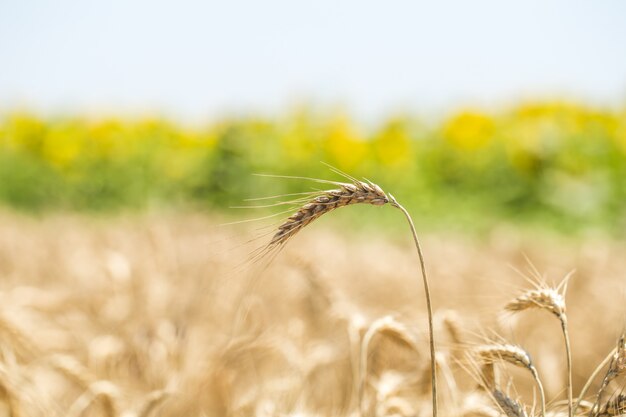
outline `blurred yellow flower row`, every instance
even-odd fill
[[[168,149],[168,152],[186,154],[200,150],[211,150],[229,128],[235,127],[244,137],[265,136],[277,141],[271,146],[283,156],[301,161],[324,156],[346,169],[352,169],[367,160],[373,160],[382,165],[410,164],[414,159],[412,155],[426,140],[443,139],[439,146],[466,153],[483,152],[489,147],[504,146],[512,152],[544,153],[566,151],[569,144],[585,138],[626,154],[626,108],[619,111],[605,111],[564,102],[548,102],[524,104],[507,111],[494,114],[473,109],[463,110],[442,121],[439,126],[431,126],[411,117],[393,117],[376,130],[365,132],[344,114],[319,117],[302,110],[280,120],[231,120],[219,122],[200,129],[185,128],[162,119],[127,120],[120,118],[93,120],[76,118],[45,120],[31,114],[23,113],[10,114],[0,120],[0,149],[30,153],[59,168],[66,168],[82,158],[124,158],[139,152],[144,147]]]
[[[626,204],[620,200],[626,197],[626,109],[604,109],[572,103],[551,101],[526,103],[495,111],[464,109],[436,122],[405,115],[392,116],[375,128],[366,128],[342,113],[321,114],[305,109],[297,109],[285,116],[273,119],[248,117],[218,121],[202,127],[191,128],[160,118],[110,118],[100,119],[73,117],[42,118],[26,113],[13,113],[0,118],[0,200],[19,206],[44,206],[48,204],[73,207],[141,205],[154,200],[201,201],[217,204],[222,201],[238,201],[260,183],[249,175],[253,172],[327,176],[328,172],[318,161],[324,161],[348,172],[390,182],[410,193],[456,196],[487,196],[483,199],[496,206],[530,207],[534,210],[576,211],[568,206],[590,207],[585,213],[619,214]],[[28,192],[35,185],[46,191]],[[290,184],[278,191],[290,191]]]

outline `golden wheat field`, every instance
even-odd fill
[[[217,227],[220,221],[208,215],[159,213],[102,217],[50,214],[37,218],[5,212],[0,215],[0,416],[428,416],[432,414],[428,335],[419,267],[409,234],[391,239],[367,232],[339,230],[336,224],[321,221],[298,235],[271,261],[248,262],[251,245],[242,245],[254,235],[254,226]],[[480,240],[438,233],[421,236],[432,291],[440,415],[449,416],[540,415],[539,396],[529,372],[498,360],[483,362],[474,353],[512,344],[528,351],[544,385],[549,415],[567,415],[566,364],[559,322],[547,311],[503,313],[503,306],[533,286],[526,278],[541,272],[547,283],[557,284],[573,270],[566,297],[573,356],[573,385],[575,398],[594,369],[612,350],[624,328],[626,245],[596,237],[575,240],[521,233],[504,225]],[[607,366],[599,373],[577,413],[588,413],[603,380],[608,383],[595,415],[623,414],[620,376],[624,366],[623,348],[609,367],[615,372],[605,379]]]

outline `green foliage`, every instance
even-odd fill
[[[394,117],[366,134],[343,114],[324,117],[303,110],[277,121],[248,118],[225,120],[200,129],[184,128],[159,119],[134,120],[110,119],[95,121],[82,118],[44,120],[28,114],[11,114],[0,120],[0,203],[22,210],[62,209],[96,211],[139,209],[155,204],[225,208],[240,204],[247,198],[310,190],[311,184],[298,181],[261,178],[251,174],[258,173],[333,178],[321,160],[357,176],[367,176],[395,194],[420,216],[422,222],[475,224],[488,226],[499,220],[530,222],[569,231],[598,228],[623,236],[626,226],[626,110],[609,111],[561,102],[523,104],[491,114],[474,110],[460,111],[433,127],[411,117]]]

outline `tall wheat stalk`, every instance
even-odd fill
[[[592,409],[592,414],[598,415],[598,411],[603,394],[610,382],[621,376],[626,374],[626,335],[622,334],[618,341],[615,353],[611,357],[608,369],[603,379],[599,390],[596,395],[596,399]]]
[[[381,206],[389,203],[404,214],[409,224],[419,259],[423,284],[425,293],[428,317],[430,356],[433,417],[437,417],[438,412],[437,395],[437,380],[432,306],[424,258],[413,221],[409,213],[391,194],[387,194],[377,185],[368,180],[361,181],[330,166],[332,171],[349,179],[352,183],[346,183],[301,177],[285,177],[290,178],[312,180],[320,183],[336,185],[337,189],[311,193],[309,195],[309,199],[299,199],[295,201],[301,204],[296,212],[289,217],[280,225],[266,248],[268,252],[281,247],[286,244],[289,239],[309,224],[326,213],[345,206],[359,203]]]
[[[438,408],[437,403],[437,387],[436,366],[433,321],[433,316],[431,300],[429,286],[425,266],[424,258],[414,224],[413,220],[407,210],[401,205],[397,201],[393,195],[389,194],[390,203],[394,207],[400,210],[405,216],[409,224],[419,258],[423,284],[424,288],[427,308],[429,332],[429,341],[431,364],[431,376],[432,396],[433,416],[437,417],[437,412]]]
[[[567,375],[568,417],[573,417],[574,413],[572,383],[572,361],[570,341],[568,329],[568,323],[566,311],[565,295],[567,291],[567,284],[571,275],[571,273],[555,288],[548,287],[544,284],[538,284],[536,288],[528,291],[522,294],[507,304],[504,308],[511,312],[519,312],[530,309],[538,308],[548,311],[559,319],[564,339],[566,357]]]

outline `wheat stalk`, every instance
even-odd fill
[[[434,337],[432,304],[431,302],[429,286],[426,272],[424,258],[413,221],[407,210],[401,205],[397,201],[390,193],[389,195],[390,201],[392,206],[400,210],[405,216],[409,224],[419,258],[426,301],[428,317],[429,333],[429,342],[431,362],[431,379],[432,391],[433,417],[437,417],[437,389],[436,366],[436,357]]]
[[[405,216],[409,224],[419,258],[423,284],[425,293],[428,317],[431,370],[431,378],[433,417],[437,417],[438,408],[437,403],[437,388],[436,365],[432,306],[424,258],[413,221],[409,213],[391,194],[387,194],[377,185],[368,180],[360,181],[330,166],[332,171],[350,180],[352,183],[345,183],[301,177],[287,177],[313,180],[317,182],[336,185],[338,189],[320,192],[302,206],[284,222],[278,226],[278,230],[273,236],[266,248],[267,251],[280,247],[287,243],[290,238],[316,219],[329,212],[348,205],[357,204],[368,204],[380,206],[388,203],[395,208],[399,209]]]
[[[498,361],[503,361],[518,367],[524,368],[530,371],[537,385],[539,391],[541,403],[542,416],[545,417],[545,395],[543,385],[540,379],[536,368],[532,362],[529,354],[523,349],[518,346],[507,344],[497,344],[495,345],[484,345],[479,347],[476,353],[483,363],[494,363]]]
[[[608,386],[610,382],[622,375],[626,374],[626,335],[623,334],[618,341],[617,346],[611,358],[608,370],[604,377],[600,388],[596,396],[596,400],[592,409],[592,413],[598,410],[602,395]]]
[[[537,288],[528,291],[517,297],[506,305],[505,309],[514,313],[536,308],[542,309],[551,313],[559,319],[564,339],[566,355],[567,371],[568,417],[573,417],[574,414],[572,380],[572,360],[570,342],[567,322],[565,295],[570,274],[555,289],[538,283]]]
[[[595,369],[587,380],[580,392],[578,396],[576,404],[574,406],[574,414],[579,407],[583,405],[584,398],[587,392],[591,386],[593,382],[603,368],[613,360],[613,356],[617,353],[617,348],[614,348],[602,361]],[[588,407],[590,410],[593,404]]]

